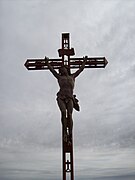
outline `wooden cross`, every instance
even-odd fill
[[[58,50],[59,58],[54,59],[56,58],[49,59],[49,62],[54,69],[59,69],[61,66],[66,65],[71,69],[79,68],[82,64],[84,59],[83,57],[79,58],[74,58],[70,57],[75,55],[75,53],[74,48],[70,48],[70,42],[69,33],[63,33],[62,36],[62,48]],[[63,140],[64,138],[62,138],[63,151],[63,180],[66,180],[67,178],[67,174],[70,173],[70,180],[74,180],[73,153],[73,137],[71,137],[70,145],[67,140],[67,142],[66,142]],[[24,65],[29,70],[48,70],[48,67],[45,61],[45,59],[27,59],[27,60]],[[87,61],[85,65],[85,68],[105,68],[108,62],[105,57],[87,57]],[[64,133],[64,129],[62,127],[62,137],[63,137]],[[69,128],[68,126],[67,129],[67,133],[68,135]]]

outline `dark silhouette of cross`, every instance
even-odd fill
[[[62,36],[62,48],[58,50],[59,58],[49,58],[49,63],[53,68],[54,69],[58,69],[64,65],[67,65],[69,69],[74,69],[79,68],[82,66],[84,59],[84,57],[80,57],[72,58],[74,57],[71,57],[75,55],[75,51],[74,48],[70,48],[70,42],[69,33],[63,33]],[[70,141],[65,142],[63,137],[62,139],[63,149],[63,180],[66,180],[67,178],[67,174],[70,174],[70,180],[74,180],[73,157],[73,137],[74,136],[70,137]],[[27,60],[24,65],[29,70],[49,70],[47,62],[46,63],[45,59],[28,59]],[[87,60],[84,68],[105,68],[108,62],[105,57],[87,57]],[[62,137],[64,136],[64,130],[62,127]],[[69,128],[67,125],[67,134],[68,134],[70,126]]]

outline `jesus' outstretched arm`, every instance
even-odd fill
[[[84,60],[81,66],[76,72],[72,74],[75,79],[83,70],[84,70],[86,62],[87,62],[87,56],[83,57]]]
[[[45,56],[45,61],[49,69],[52,73],[58,80],[59,76],[59,75],[54,69],[49,62],[49,58]]]

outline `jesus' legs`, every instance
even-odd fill
[[[67,104],[67,118],[69,126],[69,135],[71,136],[72,135],[73,123],[72,115],[73,109],[73,102],[71,98]]]
[[[57,99],[58,105],[60,109],[61,113],[61,119],[64,131],[64,141],[67,141],[67,124],[66,111],[66,104],[65,103],[62,99],[58,98]]]

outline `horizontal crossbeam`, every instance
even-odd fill
[[[29,70],[47,70],[48,68],[47,63],[46,65],[45,59],[27,59],[27,60],[24,65],[25,65],[25,67]],[[105,57],[91,57],[89,58],[88,56],[87,61],[85,65],[85,68],[105,68],[105,66],[106,66],[108,62]],[[69,66],[71,70],[72,69],[79,68],[81,66],[83,62],[83,58],[70,58],[70,62]],[[59,69],[63,64],[63,63],[62,59],[49,59],[49,62],[54,69]]]

